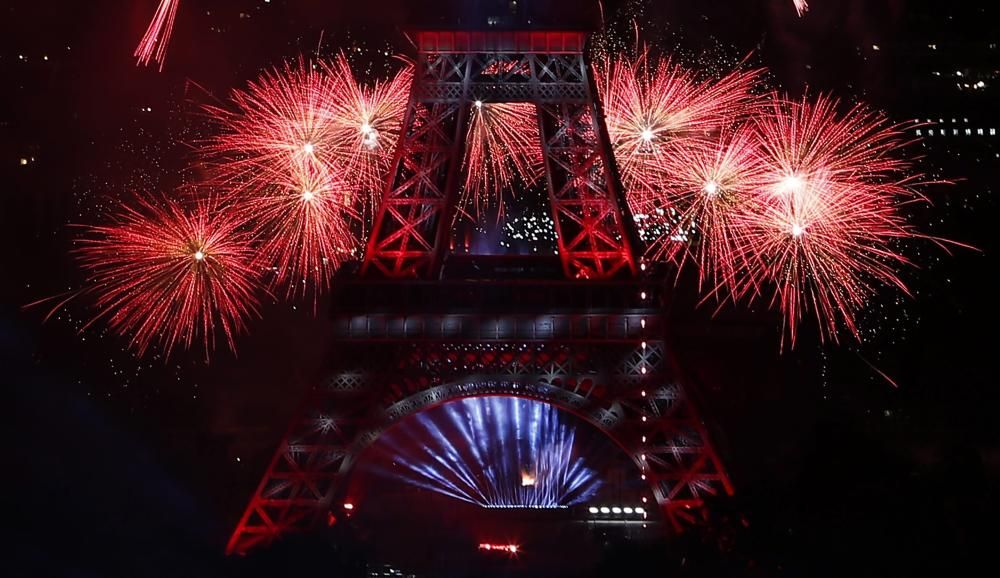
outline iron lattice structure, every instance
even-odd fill
[[[368,245],[362,271],[392,278],[426,278],[439,269],[455,212],[467,120],[473,102],[526,102],[536,104],[549,194],[563,267],[567,277],[605,279],[637,273],[633,249],[635,235],[623,214],[622,192],[615,170],[612,150],[583,52],[587,34],[580,32],[424,32],[415,33],[418,50],[414,83],[404,122],[404,130]]]
[[[403,136],[360,274],[342,274],[332,295],[335,341],[325,381],[313,389],[285,435],[230,540],[228,553],[242,553],[282,536],[324,524],[334,505],[349,499],[346,481],[359,454],[393,423],[435,405],[470,396],[505,395],[538,399],[580,416],[608,435],[632,458],[669,523],[678,530],[700,518],[706,498],[734,491],[684,386],[686,382],[670,352],[662,284],[638,278],[626,204],[622,201],[610,145],[583,56],[583,32],[422,32],[417,34],[420,55]],[[552,209],[564,277],[558,280],[441,280],[442,263],[457,199],[456,190],[470,100],[534,102],[538,108]],[[523,260],[499,270],[531,269]]]

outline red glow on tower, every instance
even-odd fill
[[[583,417],[609,436],[630,455],[667,523],[677,531],[700,520],[708,498],[733,494],[733,489],[697,412],[686,396],[668,346],[659,285],[650,283],[635,252],[639,240],[618,174],[614,152],[584,48],[588,34],[578,31],[532,30],[494,31],[417,31],[414,36],[417,52],[408,102],[360,271],[337,280],[332,301],[336,345],[326,383],[314,390],[278,448],[229,542],[228,553],[243,553],[291,533],[312,529],[334,507],[350,517],[344,481],[361,453],[388,425],[440,402],[480,396],[522,396],[528,390],[550,404]],[[537,140],[562,272],[561,278],[510,278],[506,269],[480,269],[468,278],[441,278],[447,250],[469,241],[452,233],[465,177],[462,172],[473,110],[493,105],[534,109],[532,134]],[[478,550],[515,557],[522,551],[518,544],[482,542]],[[530,487],[537,472],[527,471],[515,483]],[[629,407],[621,415],[607,408]]]

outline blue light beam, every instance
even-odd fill
[[[462,399],[414,416],[384,434],[378,441],[390,450],[394,467],[391,472],[383,468],[376,470],[379,475],[388,475],[412,485],[486,508],[563,508],[586,501],[596,494],[602,484],[594,470],[587,467],[583,458],[575,454],[575,426],[567,421],[558,409],[538,401],[509,397],[492,396]]]

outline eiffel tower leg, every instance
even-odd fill
[[[419,60],[410,99],[392,168],[374,224],[361,270],[362,275],[373,275],[391,278],[431,278],[440,266],[455,208],[459,183],[458,174],[465,145],[465,128],[469,112],[468,79],[472,58],[466,55],[429,55]],[[431,98],[423,95],[426,82],[458,81],[451,98]]]
[[[351,453],[358,426],[363,423],[367,405],[364,399],[365,389],[360,375],[353,373],[340,373],[309,394],[298,415],[294,418],[276,451],[227,545],[227,554],[243,554],[256,547],[269,544],[281,536],[307,530],[325,522],[341,482],[351,466]]]

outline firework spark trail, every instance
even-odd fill
[[[198,146],[200,151],[215,169],[214,184],[233,195],[271,187],[274,175],[288,175],[308,159],[333,168],[337,166],[338,150],[336,139],[338,131],[337,121],[333,113],[334,102],[338,97],[338,87],[330,76],[301,60],[295,65],[287,65],[264,72],[257,81],[250,83],[247,89],[234,91],[231,97],[233,108],[208,105],[204,109],[214,126],[214,135]]]
[[[746,118],[752,113],[756,102],[751,93],[761,75],[760,70],[737,70],[716,81],[699,80],[694,73],[666,59],[644,52],[632,60],[625,55],[603,60],[595,67],[595,75],[602,100],[609,134],[629,200],[633,206],[642,204],[642,196],[648,194],[659,195],[654,186],[669,177],[667,171],[675,154],[698,148],[711,148],[713,136],[722,129]]]
[[[503,211],[503,191],[513,190],[515,180],[519,179],[529,187],[535,184],[542,176],[544,169],[536,107],[528,103],[487,103],[477,100],[473,103],[468,131],[463,169],[466,175],[462,204],[474,207],[473,215],[480,215],[485,208],[496,206]]]
[[[231,349],[235,350],[234,335],[246,330],[245,320],[258,314],[259,270],[252,265],[253,250],[240,222],[212,202],[202,201],[188,211],[171,200],[158,205],[139,200],[136,207],[123,206],[108,225],[86,227],[78,242],[78,255],[89,281],[88,293],[95,294],[98,314],[89,324],[106,317],[111,329],[129,338],[131,346],[142,356],[155,343],[167,358],[177,345],[187,350],[200,335],[207,356],[214,347],[217,332],[221,332]]]
[[[794,5],[797,12],[801,18],[805,13],[809,11],[809,6],[807,0],[793,0]]]
[[[858,106],[839,116],[836,102],[827,98],[791,102],[772,94],[769,110],[753,122],[760,138],[765,169],[761,188],[743,213],[742,234],[737,238],[740,275],[734,282],[734,295],[752,297],[769,284],[774,290],[771,303],[782,310],[785,328],[794,347],[799,325],[807,311],[816,316],[821,338],[837,340],[837,329],[843,327],[858,337],[855,317],[882,284],[908,291],[898,274],[898,266],[909,263],[896,247],[898,240],[919,237],[902,212],[902,205],[924,198],[915,191],[917,177],[910,174],[911,162],[898,152],[909,143],[901,127],[888,124],[883,117]]]
[[[509,397],[467,398],[448,404],[433,414],[420,414],[384,434],[383,440],[391,449],[393,462],[403,467],[404,472],[376,470],[380,473],[402,478],[407,483],[486,508],[524,507],[533,508],[555,508],[579,503],[594,495],[601,484],[594,471],[584,466],[582,458],[574,458],[575,433],[572,427],[561,422],[559,410],[539,402]]]
[[[336,270],[355,250],[358,241],[348,226],[355,214],[348,188],[336,173],[314,158],[297,159],[288,170],[271,175],[268,180],[272,184],[250,191],[240,200],[235,202],[247,221],[253,224],[259,244],[258,262],[262,268],[271,268],[275,273],[272,284],[277,289],[283,288],[289,298],[306,296],[311,293],[315,304],[320,294],[326,291]]]
[[[161,0],[159,5],[144,35],[133,54],[138,60],[137,64],[147,66],[154,60],[159,63],[159,71],[163,70],[167,50],[173,31],[179,0]]]
[[[345,55],[341,54],[331,62],[324,64],[324,69],[338,89],[330,102],[334,128],[329,139],[338,156],[339,163],[350,187],[365,199],[362,204],[366,210],[372,210],[379,199],[390,165],[395,145],[399,137],[412,83],[413,73],[412,65],[408,64],[388,81],[378,81],[369,86],[359,83]]]
[[[676,208],[675,227],[660,231],[660,236],[651,241],[649,253],[654,260],[674,260],[681,267],[689,260],[698,268],[700,289],[707,285],[713,293],[730,285],[737,273],[735,252],[746,221],[741,216],[761,185],[765,172],[757,138],[752,130],[741,128],[733,130],[726,129],[707,146],[678,148],[665,164],[665,181],[657,190],[662,194],[644,196],[639,210],[646,214],[654,214],[665,208]],[[678,242],[678,231],[693,231],[696,238],[691,242]]]

